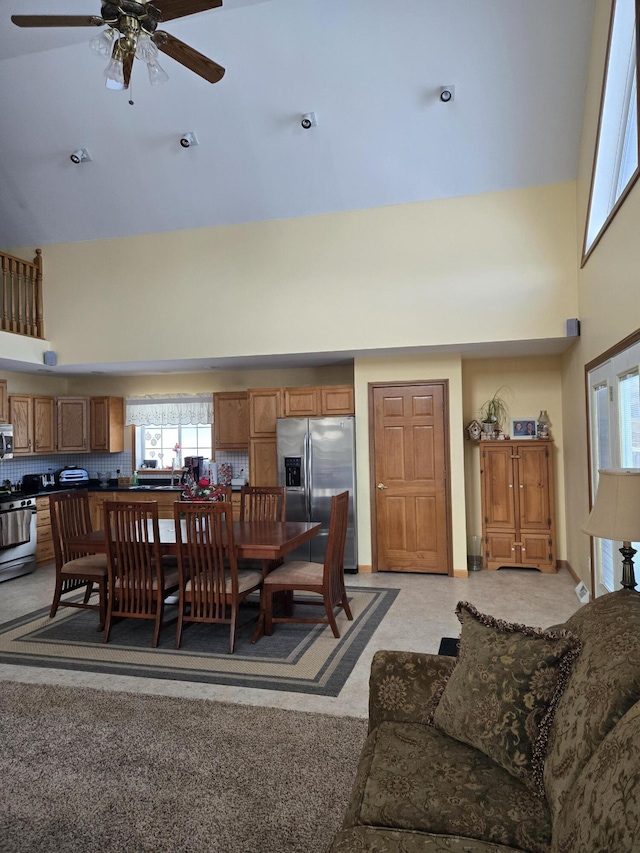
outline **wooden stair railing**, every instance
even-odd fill
[[[42,249],[36,249],[36,256],[33,262],[29,262],[0,251],[1,279],[0,277],[0,331],[11,332],[35,338],[44,338],[42,286]]]

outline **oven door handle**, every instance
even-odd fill
[[[4,433],[0,433],[0,459],[3,459],[5,455],[5,438]]]

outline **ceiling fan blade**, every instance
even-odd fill
[[[164,22],[179,18],[222,6],[224,0],[150,0],[150,5],[152,5],[160,11],[162,16],[161,20]]]
[[[151,37],[160,50],[173,59],[211,83],[215,83],[222,79],[226,70],[221,66],[170,34],[161,31],[156,33]]]
[[[12,15],[11,19],[14,24],[21,27],[62,27],[103,26],[105,23],[101,17],[95,16],[63,15]]]

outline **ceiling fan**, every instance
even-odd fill
[[[158,49],[211,83],[217,83],[224,75],[226,69],[170,34],[157,29],[158,24],[222,6],[222,0],[154,0],[150,2],[131,0],[106,0],[102,3],[100,16],[70,15],[11,15],[11,21],[19,27],[82,27],[86,26],[107,27],[101,34],[90,42],[91,49],[100,56],[111,57],[105,73],[107,89],[128,89],[134,59],[139,59],[147,64],[150,81],[153,85],[166,81],[168,77],[157,61]]]

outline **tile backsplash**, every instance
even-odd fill
[[[87,470],[91,479],[97,479],[99,473],[109,472],[111,478],[132,476],[133,468],[133,458],[130,450],[118,453],[63,454],[17,457],[8,461],[0,461],[0,483],[7,479],[14,483],[19,482],[24,474],[45,473],[54,472],[67,465],[75,465]],[[248,477],[248,453],[244,451],[217,451],[216,462],[226,462],[231,464],[234,478]]]
[[[90,478],[97,478],[98,473],[110,472],[112,478],[118,477],[117,471],[119,468],[120,476],[130,476],[132,472],[132,455],[130,451],[118,453],[62,454],[20,457],[16,457],[12,460],[0,462],[0,482],[7,479],[14,483],[20,481],[23,475],[28,474],[54,472],[67,465],[75,465],[87,470]]]

